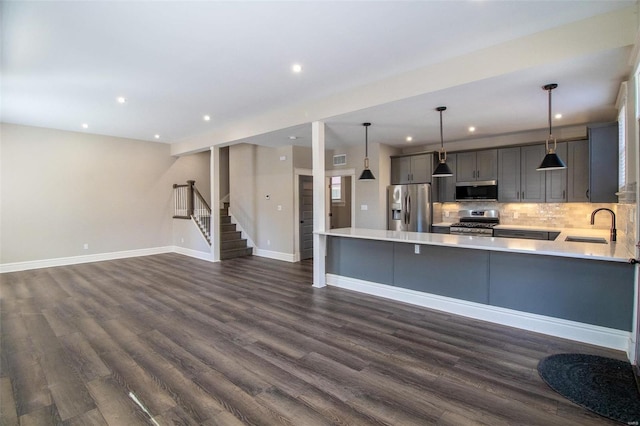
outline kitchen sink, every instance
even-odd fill
[[[593,237],[571,236],[567,236],[564,241],[571,242],[596,243],[601,244],[607,244],[607,242],[605,238]]]

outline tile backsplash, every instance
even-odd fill
[[[616,214],[616,227],[620,235],[624,239],[623,243],[628,244],[631,251],[635,250],[633,237],[636,233],[636,204],[599,203],[507,203],[485,202],[466,202],[464,203],[434,203],[434,223],[442,222],[447,223],[453,223],[458,221],[458,211],[464,209],[482,210],[491,209],[497,209],[500,213],[500,223],[504,225],[515,225],[538,226],[549,228],[592,228],[590,224],[590,218],[592,211],[602,207],[612,209]],[[611,216],[606,213],[597,213],[593,228],[603,229],[609,229],[611,225]]]

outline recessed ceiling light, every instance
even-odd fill
[[[80,126],[84,129],[88,129],[89,125],[86,123],[84,123]]]
[[[159,134],[155,134],[154,137],[155,139],[159,139],[160,137],[160,135]]]
[[[126,98],[121,96],[117,98],[117,102],[121,104],[127,103],[126,102]]]
[[[555,114],[554,118],[556,119],[560,119],[562,118],[562,114],[558,113],[559,114]]]
[[[295,63],[297,64],[293,64],[291,68],[293,73],[300,73],[302,70],[302,65]]]
[[[469,132],[475,132],[476,128],[474,126],[470,126],[468,129]]]
[[[204,121],[210,121],[211,117],[208,115],[204,115],[203,118]]]
[[[290,138],[288,139],[293,140],[297,140],[298,138],[298,137],[293,135],[288,137]]]
[[[407,136],[406,139],[407,142],[409,142],[413,141],[413,137],[411,136]]]

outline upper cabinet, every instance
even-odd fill
[[[618,200],[615,194],[618,190],[618,127],[617,123],[609,123],[607,124],[588,127],[589,149],[589,198],[592,203],[616,203]]]
[[[566,202],[566,170],[547,171],[547,172],[537,170],[545,154],[545,145],[532,145],[519,147],[498,149],[498,201],[503,202],[529,202],[533,203],[550,202]],[[558,153],[562,158],[566,157],[566,144],[558,144]]]
[[[497,179],[497,149],[485,150],[470,152],[457,153],[456,166],[456,182],[463,182],[493,180]]]
[[[514,147],[512,148],[504,148],[498,150],[498,202],[517,202],[521,201],[521,182],[520,171],[521,167],[520,156],[521,147]]]
[[[590,172],[589,161],[589,140],[580,140],[578,141],[572,141],[567,143],[567,153],[566,162],[568,170],[567,177],[567,202],[589,202],[589,176]]]
[[[545,196],[546,172],[536,171],[545,156],[545,145],[531,145],[521,147],[521,202],[532,202],[536,203],[545,202]]]
[[[430,183],[432,178],[433,162],[433,154],[419,154],[410,156],[394,157],[391,158],[391,184],[427,183]]]
[[[567,162],[567,169],[546,171],[541,173],[546,174],[546,194],[545,201],[551,203],[560,203],[567,202],[567,188],[568,170],[569,166]],[[557,143],[556,152],[561,159],[567,161],[568,143],[564,142],[560,143]]]
[[[453,176],[449,177],[433,178],[435,201],[442,202],[455,202],[456,182],[456,174],[457,154],[447,154],[446,161],[447,164],[453,172]],[[435,159],[436,165],[439,160],[436,153]]]

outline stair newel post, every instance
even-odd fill
[[[194,214],[194,200],[195,196],[194,191],[195,180],[188,180],[187,182],[188,186],[187,197],[187,215],[189,216],[193,216]]]

